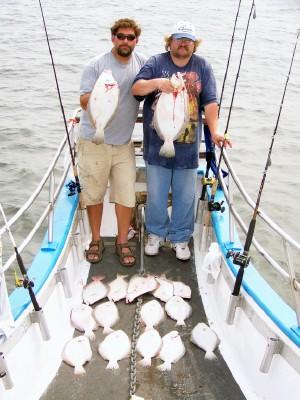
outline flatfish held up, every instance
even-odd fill
[[[165,307],[166,313],[173,319],[177,321],[175,325],[185,325],[185,324],[184,320],[188,318],[191,314],[192,313],[192,309],[190,305],[184,300],[180,297],[178,296],[174,296],[166,303]]]
[[[85,370],[83,366],[86,362],[90,361],[92,357],[92,352],[89,340],[86,336],[79,336],[74,338],[67,342],[63,350],[62,357],[65,362],[70,365],[74,367],[74,374],[79,375],[85,374]]]
[[[98,349],[99,354],[106,360],[110,361],[107,365],[106,369],[119,369],[118,361],[123,359],[129,356],[131,345],[130,341],[126,333],[122,330],[118,330],[111,333],[99,344]]]
[[[88,305],[91,305],[102,299],[106,297],[108,292],[108,288],[107,285],[102,282],[103,277],[99,276],[93,276],[91,282],[84,286],[82,295],[84,303]]]
[[[103,334],[107,334],[113,332],[112,326],[114,326],[119,319],[119,312],[117,307],[114,302],[110,301],[103,303],[95,307],[94,312],[94,316],[97,322],[104,328],[103,330]]]
[[[182,75],[178,72],[177,74],[173,74],[170,80],[174,88],[174,93],[161,93],[155,108],[153,120],[153,125],[157,133],[164,142],[159,152],[159,155],[164,157],[171,158],[175,156],[174,140],[178,139],[178,138],[183,131],[189,119],[189,112],[188,103],[189,101],[187,92]]]
[[[85,304],[79,304],[81,305],[74,306],[71,311],[71,316],[70,316],[72,324],[76,329],[84,333],[90,340],[94,340],[95,339],[95,335],[92,331],[97,329],[97,325],[95,320],[92,315],[93,311],[91,307]]]
[[[185,352],[185,347],[178,332],[176,331],[171,331],[162,338],[162,346],[160,351],[158,357],[165,362],[157,367],[161,371],[171,370],[171,365],[176,362],[184,356]]]
[[[140,364],[144,367],[150,367],[151,365],[151,358],[156,356],[160,350],[162,344],[162,340],[157,330],[153,329],[148,329],[150,330],[147,330],[139,336],[137,343],[137,351],[141,354],[143,358],[139,363]]]
[[[104,70],[99,77],[95,84],[88,101],[87,110],[89,116],[92,124],[95,127],[96,131],[95,135],[92,141],[96,144],[104,143],[104,130],[107,125],[113,117],[116,111],[118,105],[119,95],[119,87],[117,82],[114,78],[111,70]]]
[[[212,360],[213,359],[217,359],[216,354],[215,356],[214,351],[219,341],[218,337],[214,331],[208,326],[204,323],[198,323],[193,329],[191,333],[191,341],[203,350],[205,351],[205,358],[208,359]]]

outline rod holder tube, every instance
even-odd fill
[[[277,337],[269,337],[267,343],[267,344],[263,358],[259,368],[260,372],[264,373],[268,373],[268,372],[270,368],[271,364],[274,354],[279,354],[281,350],[282,344],[279,338]]]
[[[63,288],[65,297],[67,298],[71,298],[72,296],[72,291],[70,283],[70,281],[67,269],[65,268],[66,267],[59,269],[56,274],[56,281],[61,283]]]
[[[241,298],[240,295],[236,296],[232,294],[230,296],[229,303],[225,320],[228,325],[232,325],[234,321],[236,310],[237,307],[239,307]]]
[[[5,389],[7,390],[12,389],[14,385],[5,359],[3,352],[0,352],[0,378],[3,383]]]
[[[35,311],[35,310],[31,312],[30,317],[32,323],[38,323],[41,333],[43,340],[46,341],[50,340],[51,336],[50,335],[49,329],[46,321],[45,316],[42,309],[41,310]]]

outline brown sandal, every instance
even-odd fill
[[[115,244],[116,250],[116,254],[118,255],[120,263],[123,266],[130,267],[134,265],[136,261],[136,260],[131,247],[130,246],[128,242],[119,244],[118,245],[117,240]],[[131,262],[125,262],[125,258],[127,257],[132,257],[134,260]],[[121,251],[124,248],[128,249],[128,252],[125,253]]]
[[[102,257],[104,249],[104,244],[102,239],[95,241],[91,241],[89,245],[89,249],[87,250],[85,250],[85,255],[86,259],[89,263],[94,264],[100,262],[102,259]]]

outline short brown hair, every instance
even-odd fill
[[[132,19],[127,18],[123,18],[116,21],[115,22],[111,27],[111,33],[112,35],[116,35],[117,34],[119,29],[122,28],[130,28],[134,30],[136,36],[139,37],[141,33],[141,29],[139,25]]]
[[[172,36],[167,36],[169,37],[165,37],[165,47],[166,51],[168,51],[172,40],[173,39]],[[201,44],[202,40],[200,39],[198,39],[194,41],[194,48],[193,52],[195,53],[198,47]]]

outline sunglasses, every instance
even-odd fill
[[[134,41],[136,38],[137,37],[133,34],[129,34],[127,35],[122,33],[118,33],[114,36],[116,36],[118,40],[123,40],[127,39],[129,41]]]

